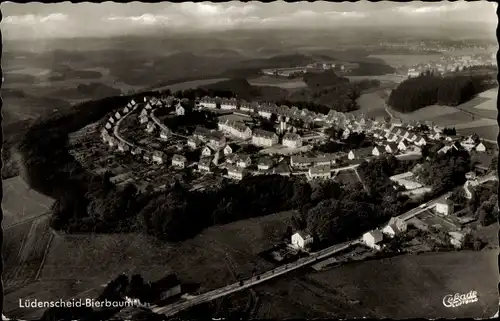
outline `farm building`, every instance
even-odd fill
[[[380,247],[379,243],[383,241],[383,235],[381,231],[379,230],[374,230],[363,234],[362,239],[363,243],[370,247],[378,250]]]
[[[293,247],[300,249],[304,249],[311,246],[313,242],[313,237],[310,235],[302,231],[297,231],[299,232],[294,233],[291,238],[291,243]]]

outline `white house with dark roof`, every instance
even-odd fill
[[[453,202],[447,199],[444,200],[436,203],[435,204],[435,211],[439,214],[446,216],[452,214],[453,214],[454,209],[454,205]]]
[[[287,132],[283,137],[282,141],[282,145],[291,148],[300,148],[302,145],[302,139],[299,134]]]
[[[395,217],[393,217],[382,230],[382,233],[389,236],[391,238],[401,234],[407,231],[407,223],[403,220],[399,218]]]
[[[183,107],[180,103],[176,105],[175,110],[176,115],[179,116],[185,115],[185,111],[186,112],[184,107]]]
[[[378,146],[375,146],[372,150],[372,155],[377,157],[384,153],[384,149]]]
[[[260,116],[268,119],[271,118],[272,114],[276,113],[276,106],[272,104],[266,103],[259,106],[258,113]]]
[[[403,139],[401,139],[397,145],[397,149],[401,151],[406,151],[408,147]]]
[[[256,129],[253,131],[252,138],[252,144],[259,146],[266,147],[270,147],[278,143],[278,137],[276,133],[267,131],[260,129]]]
[[[427,144],[427,141],[421,136],[416,136],[418,137],[414,140],[414,144],[417,146],[423,146]]]
[[[152,108],[152,107],[149,102],[145,105],[144,109],[145,108],[147,110],[151,110]]]
[[[112,126],[108,121],[105,126],[105,128],[109,130],[110,128],[111,130]]]
[[[486,152],[486,147],[481,141],[476,147],[475,145],[475,150],[478,152]]]
[[[256,108],[256,107],[253,103],[245,101],[241,101],[239,105],[239,109],[242,111],[249,112],[254,112]]]
[[[396,134],[392,134],[391,132],[391,134],[387,136],[386,140],[389,142],[396,142],[398,140],[398,136]]]
[[[233,153],[233,149],[232,148],[229,144],[227,145],[223,148],[223,152],[225,156],[226,154],[226,156]]]
[[[291,238],[291,245],[296,248],[299,249],[305,249],[309,247],[313,244],[313,238],[310,234],[306,233],[303,231],[299,231],[295,233],[294,233]]]
[[[129,113],[129,108],[128,107],[124,107],[123,109],[123,113],[125,114]]]
[[[114,118],[118,120],[122,117],[121,116],[120,112],[117,111],[114,115]]]
[[[202,156],[211,156],[214,152],[210,147],[206,146],[202,149],[201,155],[202,153]]]
[[[148,122],[149,120],[147,116],[145,115],[140,115],[139,118],[139,122],[140,124],[144,124]]]
[[[312,164],[312,163],[311,159],[303,156],[293,155],[295,156],[291,156],[290,161],[290,165],[295,168],[300,169],[302,169],[310,167]]]

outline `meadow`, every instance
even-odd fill
[[[279,87],[285,89],[296,89],[303,88],[307,87],[306,83],[300,78],[296,79],[288,79],[275,77],[265,76],[259,76],[261,77],[251,78],[247,79],[250,85],[257,86],[272,86]]]
[[[407,318],[454,318],[458,317],[485,318],[493,316],[498,308],[498,283],[497,252],[490,250],[478,252],[465,251],[425,253],[418,255],[405,255],[383,259],[349,263],[326,271],[305,273],[299,276],[289,276],[262,284],[254,288],[258,296],[264,293],[268,303],[258,309],[256,317],[262,319],[306,318],[314,313],[323,318],[357,318],[362,317],[398,319]],[[472,290],[477,291],[479,298],[478,302],[452,309],[444,307],[442,300],[445,295],[459,293],[467,293]]]
[[[389,65],[396,67],[403,67],[401,66],[409,67],[418,64],[423,64],[428,63],[433,61],[437,61],[443,56],[436,54],[378,54],[368,55],[368,57],[381,59],[382,60]]]

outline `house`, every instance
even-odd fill
[[[147,110],[151,110],[152,108],[152,107],[148,102],[145,106],[146,111]]]
[[[340,138],[344,139],[347,139],[350,135],[351,134],[351,130],[349,128],[345,128],[342,133],[342,137]]]
[[[331,177],[331,167],[327,165],[325,166],[317,166],[309,168],[308,174],[307,175],[309,180],[316,179],[330,179]]]
[[[108,145],[111,147],[115,147],[113,146],[117,145],[117,139],[115,137],[111,136],[109,136],[107,142],[108,140]]]
[[[241,111],[252,112],[255,110],[255,109],[252,103],[245,101],[240,101],[239,108]]]
[[[201,146],[202,142],[201,140],[195,137],[189,137],[187,141],[187,144],[190,148],[195,149],[199,148]]]
[[[402,138],[397,145],[397,149],[400,151],[405,151],[407,150],[407,146],[404,140]]]
[[[105,129],[109,129],[108,130],[112,128],[112,126],[108,121],[105,126]]]
[[[121,116],[120,112],[116,112],[114,115],[114,118],[118,120],[122,117]]]
[[[206,146],[202,149],[202,156],[211,156],[213,154],[213,150],[210,147]]]
[[[112,117],[111,116],[108,120],[108,122],[110,122],[112,124],[116,123],[115,122],[114,118]]]
[[[269,170],[274,164],[273,160],[271,158],[265,157],[266,158],[262,158],[258,161],[258,165],[257,163],[258,170]]]
[[[186,157],[185,157],[181,155],[175,154],[177,155],[173,155],[172,160],[172,166],[180,168],[185,168],[187,161]]]
[[[166,128],[162,129],[162,130],[160,134],[160,138],[163,140],[168,140],[171,136],[172,138],[172,133],[170,129]]]
[[[282,141],[282,145],[283,145],[290,148],[300,148],[302,145],[302,139],[300,136],[300,135],[293,133],[286,133],[283,137]]]
[[[230,155],[228,154],[232,154],[233,150],[231,146],[230,145],[226,145],[223,149],[223,152],[225,156]]]
[[[398,144],[394,143],[390,143],[385,146],[385,150],[387,153],[391,153],[392,154],[397,153],[399,149],[398,148]]]
[[[158,301],[166,300],[167,299],[181,294],[181,286],[180,282],[175,274],[171,274],[166,277],[151,284],[151,289],[150,291]]]
[[[236,165],[239,167],[244,168],[249,167],[251,164],[251,160],[250,156],[246,155],[240,155],[236,161]]]
[[[145,115],[140,115],[139,118],[139,122],[140,124],[144,124],[148,122],[149,120],[147,116]]]
[[[478,144],[475,148],[476,151],[479,152],[484,152],[486,151],[486,147],[485,146],[482,142]]]
[[[238,162],[239,156],[236,154],[233,153],[226,156],[226,163],[231,164],[236,164]]]
[[[180,116],[185,115],[185,109],[180,103],[176,105],[176,107],[175,112],[177,116]]]
[[[298,249],[305,249],[311,246],[313,242],[313,237],[309,234],[308,234],[303,231],[298,231],[291,236],[291,242],[292,246]]]
[[[309,158],[301,156],[291,156],[290,161],[290,165],[295,168],[302,169],[306,168],[312,165],[312,161]]]
[[[253,132],[252,139],[252,143],[257,146],[268,147],[270,147],[278,143],[278,136],[273,132],[267,131],[260,129],[255,129]]]
[[[123,113],[126,114],[130,112],[128,111],[130,111],[128,107],[127,106],[123,108]]]
[[[228,167],[227,165],[228,176],[233,179],[240,180],[242,180],[246,174],[246,170],[243,168],[231,165],[229,165]]]
[[[431,140],[440,140],[441,138],[441,133],[437,132],[433,133],[428,136]]]
[[[454,205],[451,201],[446,199],[446,200],[439,202],[438,201],[435,205],[435,211],[439,214],[446,215],[444,216],[452,214],[454,211]]]
[[[210,157],[202,157],[199,162],[198,165],[198,170],[206,172],[211,172],[211,171],[213,167],[212,158]]]
[[[166,158],[163,152],[159,151],[154,151],[152,155],[152,159],[153,163],[158,164],[158,165],[163,163],[166,162]]]
[[[203,97],[199,102],[199,104],[203,107],[212,109],[216,109],[217,107],[217,103],[216,99],[209,97]]]
[[[386,135],[386,140],[389,142],[396,142],[398,140],[398,136],[395,134],[391,134],[387,136]]]
[[[372,156],[372,149],[374,148],[368,147],[364,148],[362,148],[354,150],[351,150],[348,154],[348,158],[349,160],[366,158],[370,156]]]
[[[386,226],[382,229],[382,233],[391,237],[402,234],[402,233],[406,232],[407,228],[407,225],[405,221],[399,218],[395,217],[393,217]]]
[[[418,135],[414,134],[412,134],[406,139],[409,141],[414,143],[418,138]]]
[[[146,127],[146,132],[151,133],[154,131],[156,126],[155,125],[153,122],[148,122],[147,126]]]
[[[228,110],[233,110],[237,109],[237,100],[234,98],[229,99],[224,98],[221,102],[221,109]]]
[[[276,106],[272,104],[267,103],[262,105],[261,105],[258,110],[259,117],[260,116],[269,119],[270,119],[273,114],[274,113],[275,113]]]
[[[381,231],[377,229],[363,234],[362,239],[363,243],[370,247],[378,250],[380,247],[379,243],[383,241],[383,235]]]
[[[423,137],[420,136],[416,136],[418,137],[414,140],[414,144],[418,146],[422,146],[426,145],[427,142],[426,141]]]
[[[381,155],[383,153],[383,149],[377,146],[372,149],[372,154],[373,156],[377,156],[377,157]]]
[[[462,146],[459,144],[454,143],[452,144],[443,146],[443,147],[436,152],[439,154],[445,153],[443,154],[445,154],[453,150],[458,151],[462,149]]]
[[[218,124],[218,129],[231,135],[241,139],[243,140],[247,140],[251,138],[252,137],[252,133],[251,129],[242,122],[238,121],[232,121],[227,119],[225,120],[220,120]]]

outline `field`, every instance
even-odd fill
[[[301,79],[287,79],[268,76],[259,76],[261,77],[247,79],[250,84],[254,86],[270,86],[279,87],[285,89],[292,89],[303,88],[307,87],[306,83]]]
[[[22,284],[35,281],[42,266],[46,250],[50,246],[53,235],[49,228],[48,223],[49,219],[47,215],[33,220],[28,221],[4,230],[4,242],[3,246],[4,270],[3,276],[4,286],[7,290],[12,286],[16,284]]]
[[[261,300],[268,303],[259,307],[255,317],[261,319],[309,318],[313,313],[322,318],[348,318],[363,317],[400,319],[405,318],[453,318],[460,317],[483,318],[493,316],[498,308],[498,285],[497,251],[487,251],[477,252],[463,251],[459,252],[425,253],[420,255],[405,255],[386,259],[352,263],[320,272],[312,272],[306,275],[289,276],[262,284],[254,288],[258,296],[265,295]],[[473,290],[478,292],[479,302],[452,309],[443,306],[442,299],[446,294],[467,293]]]
[[[367,117],[376,117],[380,116],[384,117],[388,115],[386,111],[386,104],[383,98],[381,97],[379,92],[372,92],[363,94],[358,98],[357,102],[360,108],[357,112],[363,113]]]
[[[407,78],[407,76],[405,75],[393,74],[387,74],[389,75],[369,76],[346,76],[351,82],[355,82],[363,80],[378,80],[383,84],[397,84],[401,82]]]
[[[208,85],[222,81],[228,80],[228,78],[214,78],[212,79],[205,79],[190,81],[183,82],[170,85],[162,87],[155,88],[155,90],[164,90],[168,89],[172,91],[172,92],[194,88],[199,88],[197,87]]]
[[[2,225],[4,229],[9,227],[40,216],[49,212],[54,199],[52,199],[33,190],[18,176],[13,178],[7,179],[2,181],[3,187],[3,197],[2,202],[3,218]]]
[[[86,295],[94,294],[99,291],[101,286],[120,273],[140,273],[145,279],[156,280],[174,271],[184,283],[200,284],[200,292],[220,287],[231,281],[236,281],[236,277],[250,277],[254,268],[257,272],[270,269],[274,266],[257,255],[261,252],[270,248],[281,240],[293,212],[284,212],[269,216],[237,222],[222,226],[207,229],[193,239],[177,244],[159,244],[147,237],[133,234],[107,235],[55,235],[53,239],[38,280],[39,284],[43,284],[45,292],[39,294],[45,299],[68,298],[84,291],[90,291]],[[20,225],[14,234],[17,238],[5,243],[4,247],[12,253],[18,253],[22,243],[23,235],[27,235],[30,227]],[[15,310],[17,306],[15,295],[28,293],[34,289],[30,286],[6,294],[5,307],[6,312]],[[7,254],[7,259],[14,260],[11,265],[15,263],[13,254]]]
[[[394,67],[403,67],[401,66],[409,67],[418,64],[422,64],[434,61],[438,61],[442,56],[437,54],[407,54],[409,55],[403,54],[383,54],[379,55],[376,54],[367,56],[370,57],[377,58],[382,60],[388,64]]]
[[[343,170],[345,171],[341,171],[334,177],[334,181],[338,183],[346,185],[354,183],[358,183],[360,182],[357,176],[354,171],[355,170]]]

